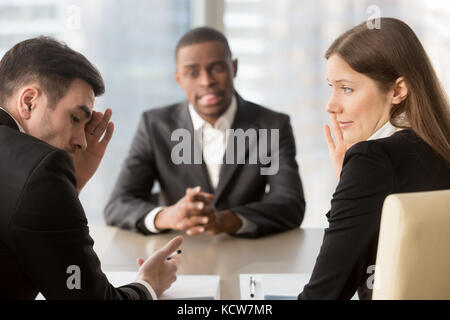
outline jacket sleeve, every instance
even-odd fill
[[[107,224],[130,230],[139,232],[145,234],[152,234],[144,225],[144,219],[149,212],[159,206],[155,199],[151,199],[151,193],[154,182],[157,177],[157,171],[155,167],[155,161],[149,135],[149,129],[146,122],[145,115],[143,115],[140,122],[129,152],[109,200],[105,208],[104,213]]]
[[[301,180],[299,174],[299,169],[296,160],[296,149],[295,142],[289,117],[284,114],[279,121],[279,153],[271,149],[271,158],[278,157],[278,173],[271,175],[267,175],[267,182],[270,187],[270,191],[266,194],[261,201],[250,203],[240,207],[232,208],[230,210],[246,218],[255,226],[252,231],[245,233],[232,235],[240,237],[253,238],[291,229],[298,228],[303,220],[305,209],[305,203]]]
[[[368,268],[371,257],[376,251],[382,207],[384,200],[394,189],[394,177],[392,165],[386,153],[373,141],[357,143],[347,151],[344,161],[339,183],[331,201],[331,211],[327,214],[329,226],[325,231],[323,242],[310,280],[301,293],[298,299],[351,299],[358,287],[363,286],[362,291],[366,292],[370,290],[366,279],[371,272]]]
[[[93,249],[93,241],[89,234],[86,218],[77,194],[73,164],[67,153],[61,150],[53,150],[42,159],[31,173],[21,193],[9,232],[10,245],[24,272],[46,299],[151,299],[151,295],[145,287],[137,282],[115,289],[108,281],[105,275],[101,270],[99,260]]]

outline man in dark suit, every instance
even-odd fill
[[[176,49],[176,81],[184,91],[187,101],[162,108],[147,111],[143,115],[129,153],[105,211],[106,223],[146,234],[156,233],[167,230],[184,230],[189,235],[205,232],[216,234],[223,232],[242,237],[257,237],[299,227],[303,219],[305,204],[301,182],[295,157],[295,143],[289,117],[244,100],[234,91],[233,80],[237,71],[237,61],[232,59],[228,43],[223,34],[211,28],[203,27],[188,31],[180,40]],[[161,206],[152,197],[151,192],[155,181],[159,181]],[[262,153],[271,160],[261,158]],[[260,158],[255,162],[256,154]]]
[[[180,246],[182,237],[175,238],[146,261],[138,260],[140,268],[135,282],[115,289],[101,270],[99,260],[93,250],[93,241],[90,236],[86,218],[78,196],[79,192],[96,171],[113,133],[113,124],[109,122],[112,113],[109,109],[103,114],[92,110],[95,97],[104,92],[104,84],[100,74],[85,57],[62,44],[49,38],[41,37],[21,42],[8,51],[0,62],[0,200],[0,297],[11,299],[33,299],[40,291],[46,299],[156,299],[174,280],[179,258],[166,261],[167,256]]]

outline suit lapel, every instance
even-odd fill
[[[16,123],[12,117],[6,112],[4,110],[0,109],[0,125],[4,125],[10,128],[17,130],[19,130],[19,129]]]
[[[217,204],[220,198],[223,194],[228,184],[230,183],[233,176],[240,168],[244,166],[243,164],[237,164],[236,158],[236,152],[234,152],[235,158],[232,164],[226,164],[226,160],[225,162],[227,152],[230,152],[231,147],[229,142],[228,142],[219,178],[219,182],[215,192],[214,204]],[[231,129],[242,129],[245,131],[250,128],[257,129],[257,128],[254,124],[249,111],[246,107],[247,102],[244,100],[236,93],[237,103],[237,109],[235,117]],[[250,145],[246,144],[245,149],[245,159],[247,158]]]
[[[213,189],[210,182],[208,172],[202,154],[202,159],[201,164],[193,164],[187,165],[188,171],[188,175],[191,179],[187,182],[190,187],[201,186],[203,192],[213,193]],[[200,143],[194,137],[194,131],[192,121],[189,112],[187,103],[181,103],[176,110],[172,116],[172,118],[175,122],[176,126],[172,129],[174,130],[179,128],[183,128],[188,130],[190,134],[192,145],[193,143],[192,156],[193,156],[194,148],[199,148],[196,150],[201,150]]]

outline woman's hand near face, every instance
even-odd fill
[[[330,126],[325,125],[324,129],[324,133],[327,144],[329,149],[330,159],[338,180],[340,179],[340,175],[342,168],[344,158],[346,151],[355,143],[349,143],[344,140],[343,135],[335,114],[330,114],[331,121],[333,129],[334,136],[337,142],[335,143],[331,134]]]

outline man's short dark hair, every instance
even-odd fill
[[[184,34],[178,42],[176,48],[175,54],[175,58],[177,58],[179,50],[184,47],[196,44],[207,42],[219,42],[223,44],[226,50],[227,55],[231,58],[232,54],[227,40],[225,36],[220,32],[210,27],[199,27],[190,30]]]
[[[48,105],[53,108],[57,103],[66,93],[74,79],[81,79],[90,84],[96,96],[102,95],[105,90],[104,82],[98,70],[81,54],[73,50],[63,43],[55,40],[49,37],[41,36],[41,37],[29,39],[21,42],[12,47],[3,57],[0,62],[0,106],[5,104],[19,87],[37,81],[49,100]]]

